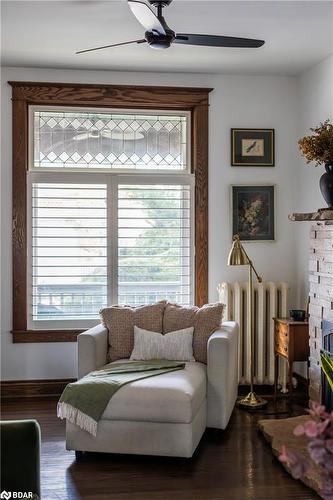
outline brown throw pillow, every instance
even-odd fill
[[[163,321],[163,314],[166,301],[162,301],[155,304],[135,307],[127,306],[112,306],[101,310],[100,315],[102,323],[109,330],[109,358],[111,362],[119,359],[129,358],[132,352],[134,345],[134,325],[146,330],[162,333]]]
[[[183,306],[167,303],[164,310],[163,327],[163,333],[167,333],[176,330],[180,330],[194,326],[193,347],[193,352],[195,360],[200,362],[207,363],[207,342],[210,336],[215,330],[219,329],[222,323],[224,305],[220,303],[210,304],[205,305],[200,308],[195,306]]]

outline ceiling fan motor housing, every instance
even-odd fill
[[[145,34],[145,37],[150,46],[151,47],[155,49],[165,49],[170,47],[175,38],[175,34],[172,30],[168,29],[165,29],[166,33],[165,35],[157,33],[147,31]]]
[[[160,7],[165,7],[171,4],[172,0],[149,0],[149,3],[155,7],[157,7],[162,6]]]

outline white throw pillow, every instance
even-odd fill
[[[193,354],[193,334],[194,328],[192,327],[163,334],[142,329],[134,325],[134,348],[131,355],[130,360],[146,360],[159,359],[183,361],[195,361]]]

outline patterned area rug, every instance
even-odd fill
[[[294,436],[293,431],[296,426],[300,424],[303,424],[311,418],[307,415],[303,415],[301,416],[284,419],[273,419],[261,420],[258,422],[258,426],[265,438],[269,443],[275,456],[279,456],[282,446],[285,445],[288,449],[296,451],[302,454],[308,461],[309,455],[307,450],[308,438],[302,436],[298,437]],[[318,493],[320,486],[318,467],[315,465],[311,465],[302,482]],[[284,463],[282,464],[289,473],[288,467]],[[309,461],[312,464],[313,462]]]

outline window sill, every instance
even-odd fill
[[[13,339],[13,343],[31,343],[54,342],[77,342],[77,336],[85,330],[15,330],[12,331]]]

